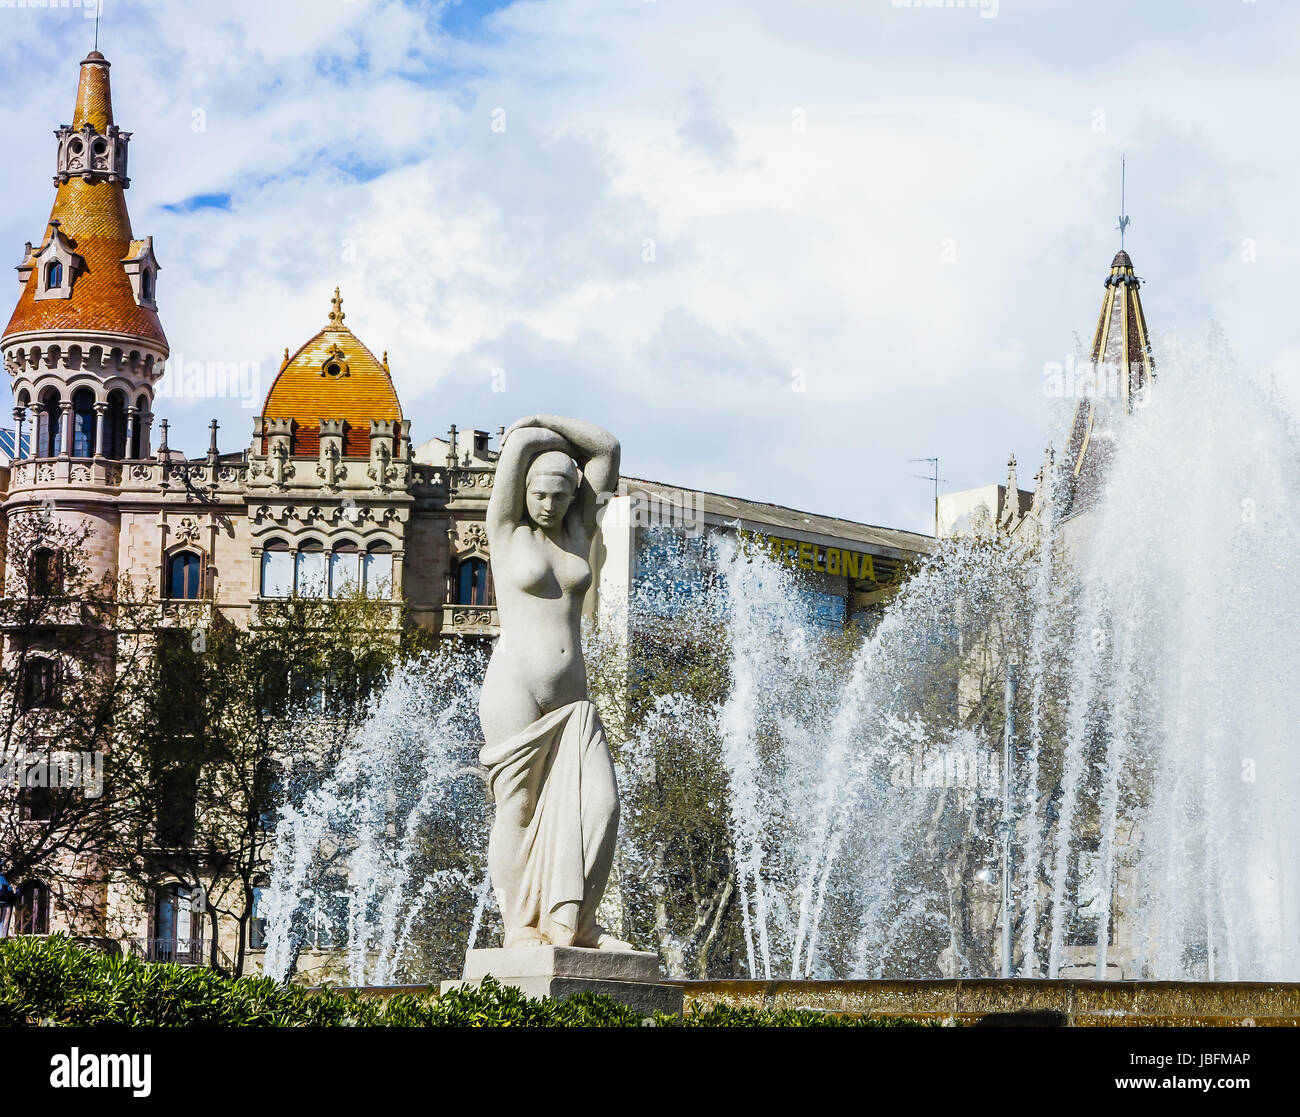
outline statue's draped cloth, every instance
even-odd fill
[[[619,808],[613,764],[595,705],[586,699],[555,709],[503,743],[482,748],[480,756],[497,810],[489,845],[489,867],[494,882],[512,881],[514,888],[496,890],[506,928],[518,928],[558,944],[594,946],[596,910],[610,871],[617,832]]]

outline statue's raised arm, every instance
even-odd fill
[[[620,445],[611,433],[589,422],[548,415],[537,415],[518,420],[505,432],[488,512],[489,533],[537,521],[528,508],[528,477],[547,476],[566,477],[572,485],[566,516],[572,517],[568,525],[571,531],[579,528],[588,547],[594,537],[601,494],[614,493],[619,481]],[[560,456],[568,457],[572,464],[566,466]]]
[[[589,698],[581,642],[581,606],[592,579],[590,556],[602,494],[612,493],[618,484],[619,444],[606,430],[578,420],[539,414],[512,424],[503,439],[486,520],[501,634],[484,680],[479,709],[485,744],[481,754],[496,808],[489,844],[489,868],[502,913],[507,947],[532,943],[630,950],[596,926],[595,916],[612,863],[618,820],[618,802],[613,767],[596,708]]]

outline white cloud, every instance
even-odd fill
[[[1295,34],[1296,15],[1265,5],[1187,6],[1175,24],[1120,0],[1084,5],[1003,1],[994,20],[975,12],[821,0],[556,0],[508,5],[476,25],[468,1],[456,12],[458,35],[439,30],[440,6],[379,0],[178,5],[110,5],[105,30],[119,122],[134,131],[132,205],[137,234],[152,233],[164,266],[160,296],[171,343],[189,359],[260,360],[266,373],[323,323],[332,287],[343,286],[349,323],[375,351],[387,349],[417,440],[457,425],[493,429],[530,410],[571,410],[611,426],[624,440],[627,469],[640,474],[898,526],[928,527],[929,494],[906,459],[936,453],[952,489],[1000,479],[1008,449],[1036,464],[1053,415],[1040,372],[1091,333],[1114,240],[1119,153],[1129,153],[1131,236],[1152,330],[1197,335],[1218,318],[1248,368],[1267,367],[1287,385],[1300,347],[1287,284],[1297,265],[1296,152],[1277,138],[1278,113],[1295,98],[1297,77],[1282,45]],[[50,128],[67,118],[85,29],[78,21],[4,11],[0,123],[14,146],[0,227],[16,254],[49,210]],[[200,451],[209,414],[220,417],[227,447],[246,438],[249,414],[234,401],[202,401],[177,411],[172,441]],[[176,213],[162,206],[227,193],[231,208]],[[492,368],[507,370],[506,393],[490,391]],[[803,370],[807,391],[791,391],[793,370]]]

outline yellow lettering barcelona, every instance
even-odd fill
[[[873,557],[869,554],[836,547],[824,547],[804,541],[767,535],[742,529],[739,533],[743,549],[765,551],[769,558],[786,566],[857,580],[875,581]]]

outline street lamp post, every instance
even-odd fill
[[[1002,882],[1001,975],[1005,979],[1012,976],[1013,889],[1012,885],[1014,824],[1012,798],[1013,779],[1012,774],[1013,746],[1016,728],[1015,707],[1017,688],[1016,668],[1014,662],[1008,662],[1006,668],[1003,755],[1003,798],[1001,826],[1002,852],[1001,878]]]

